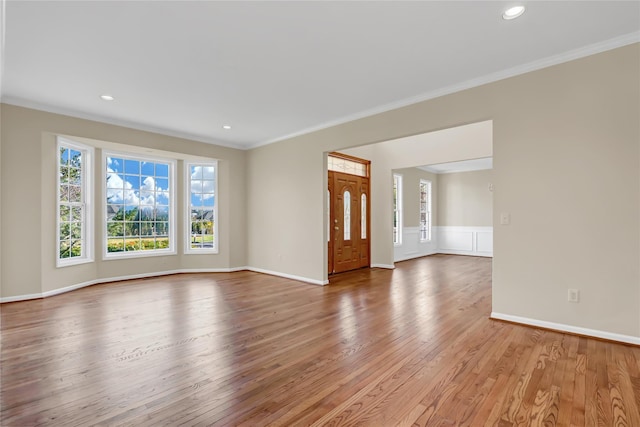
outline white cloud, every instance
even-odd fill
[[[156,187],[154,178],[152,177],[146,177],[143,182],[140,188],[141,191],[150,191],[150,192],[154,191]]]
[[[115,173],[111,168],[107,168],[107,200],[111,203],[124,203],[134,205],[138,204],[140,200],[137,193],[133,188],[132,184],[122,179],[119,174]]]
[[[169,191],[158,186],[154,178],[149,176],[145,177],[143,182],[139,189],[134,188],[130,182],[123,180],[121,176],[110,168],[107,168],[107,199],[109,203],[114,203],[132,205],[138,205],[145,210],[153,208],[157,203],[164,204],[168,204],[169,200]]]
[[[191,178],[191,193],[199,195],[204,199],[206,199],[214,197],[215,184],[214,177],[214,167],[208,167],[194,166]]]

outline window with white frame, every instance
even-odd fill
[[[173,173],[176,161],[155,159],[114,153],[104,153],[105,175],[105,245],[104,250],[105,258],[116,258],[136,256],[166,255],[175,253],[175,209],[173,201]]]
[[[431,214],[432,188],[431,181],[421,179],[419,186],[420,195],[419,196],[419,206],[420,210],[419,215],[419,225],[420,241],[431,241],[431,229],[432,225]]]
[[[402,245],[402,175],[394,174],[393,177],[393,241],[394,245]]]
[[[187,232],[185,249],[185,253],[216,253],[218,248],[217,215],[217,162],[210,162],[206,163],[189,163],[185,164],[187,190],[186,188],[188,210],[186,214],[187,224],[186,228]]]
[[[57,165],[57,256],[56,266],[60,267],[93,261],[93,247],[92,207],[90,189],[92,170],[92,163],[91,159],[93,150],[89,147],[58,137],[57,142],[57,150],[58,154]]]

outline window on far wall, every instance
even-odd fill
[[[188,223],[186,228],[187,232],[185,253],[216,253],[218,248],[217,229],[217,161],[205,163],[187,163],[185,168],[187,173],[186,177],[188,200],[188,211],[186,216]]]
[[[105,258],[113,258],[175,254],[174,232],[175,226],[173,199],[173,179],[174,161],[153,159],[119,154],[105,153],[106,182],[105,189],[106,193]]]
[[[56,265],[59,267],[93,261],[92,247],[93,245],[91,196],[89,192],[91,175],[91,157],[93,152],[91,148],[59,137],[57,143],[58,148],[57,185],[57,260]]]
[[[431,188],[431,181],[421,179],[419,187],[420,191],[420,197],[419,201],[420,205],[420,210],[419,214],[420,222],[419,228],[420,236],[420,241],[431,241],[431,203],[432,197]]]
[[[393,241],[394,245],[402,245],[402,176],[394,173],[393,178]]]

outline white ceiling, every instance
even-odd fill
[[[514,1],[340,2],[186,2],[110,1],[104,2],[6,1],[1,89],[3,102],[83,117],[229,146],[248,148],[567,60],[640,41],[640,1],[524,1],[528,10],[518,20],[506,21],[500,17],[503,9]],[[116,101],[104,102],[98,96],[108,92]],[[221,128],[225,123],[234,126],[230,131]]]

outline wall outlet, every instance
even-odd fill
[[[575,303],[579,302],[579,290],[577,289],[568,289],[568,301],[571,302],[575,302]]]

